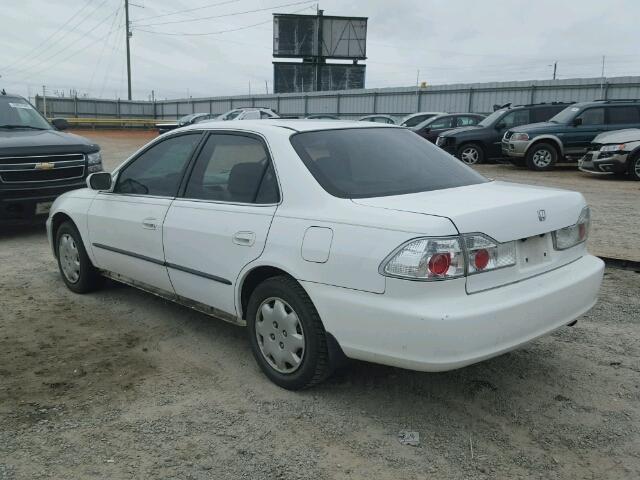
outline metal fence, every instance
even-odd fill
[[[286,116],[304,116],[314,114],[331,114],[347,119],[351,119],[374,113],[387,114],[397,117],[420,111],[465,112],[487,113],[493,111],[493,106],[509,103],[520,104],[560,101],[589,101],[597,99],[621,99],[640,98],[640,76],[610,78],[603,81],[599,78],[569,79],[541,81],[525,81],[440,85],[420,88],[412,87],[369,89],[332,92],[317,92],[298,94],[255,95],[181,99],[151,102],[78,98],[46,98],[46,113],[48,117],[170,119],[193,113],[223,113],[234,108],[252,106],[269,107]],[[44,112],[45,98],[36,96],[36,107]]]

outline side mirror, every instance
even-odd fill
[[[582,119],[582,118],[577,117],[573,119],[573,126],[577,126],[575,127],[582,125],[583,120]]]
[[[101,191],[105,191],[110,190],[111,186],[112,180],[111,174],[107,172],[96,172],[98,173],[93,173],[88,176],[86,181],[89,188],[93,190]]]
[[[502,122],[501,122],[497,124],[496,124],[495,128],[497,129],[495,130],[501,130],[506,128],[506,124]]]
[[[53,118],[51,122],[54,127],[58,130],[65,130],[69,128],[69,124],[67,120],[63,118]]]
[[[422,129],[422,133],[426,133],[425,134],[430,132],[431,131],[431,127],[426,127]]]

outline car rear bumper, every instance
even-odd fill
[[[601,158],[602,154],[598,151],[590,152],[580,159],[578,165],[580,170],[588,173],[601,174],[605,175],[610,174],[625,173],[628,169],[627,162],[628,152],[618,153]]]
[[[594,306],[603,276],[604,262],[593,256],[587,255],[565,266],[520,282],[469,295],[464,292],[464,279],[425,283],[388,279],[386,293],[374,294],[308,282],[301,282],[316,306],[326,328],[336,339],[347,357],[421,371],[444,371],[458,368],[502,354],[570,323]]]

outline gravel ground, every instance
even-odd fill
[[[304,479],[419,478],[440,479],[547,478],[632,479],[640,477],[640,297],[640,275],[635,271],[607,269],[599,304],[572,328],[568,327],[509,354],[453,372],[425,374],[354,361],[324,384],[299,394],[285,391],[268,382],[253,361],[243,329],[215,320],[140,291],[110,282],[99,292],[81,296],[68,291],[60,279],[41,227],[0,231],[0,475],[0,479],[118,479],[122,478],[183,479]],[[113,168],[118,154],[132,151],[146,139],[143,133],[116,138],[119,153],[95,136],[105,147],[106,164]],[[418,431],[420,446],[402,446],[396,438],[400,430]],[[574,182],[564,171],[544,176],[555,182]],[[480,169],[496,177],[510,168],[487,166]]]

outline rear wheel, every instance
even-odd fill
[[[547,171],[553,169],[557,161],[558,153],[555,147],[548,143],[542,142],[533,145],[528,151],[526,155],[526,162],[528,169],[536,171]]]
[[[68,288],[76,293],[86,293],[95,290],[101,286],[103,282],[103,278],[92,264],[85,250],[80,234],[71,222],[64,222],[56,232],[56,251],[59,269],[63,280]]]
[[[247,323],[250,342],[253,354],[258,364],[267,377],[281,387],[291,390],[298,390],[310,387],[326,379],[331,373],[326,334],[318,313],[305,291],[293,278],[283,276],[269,278],[255,288],[249,301],[247,311]]]
[[[640,154],[636,154],[633,158],[629,160],[629,175],[633,180],[640,181]]]
[[[479,145],[475,143],[469,143],[463,145],[459,148],[457,153],[457,157],[465,163],[469,165],[474,165],[478,164],[483,163],[484,159],[484,152],[483,148]]]

